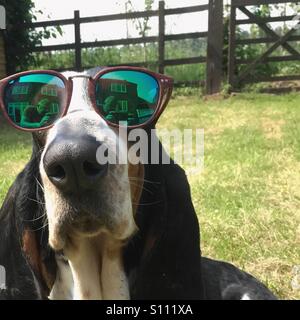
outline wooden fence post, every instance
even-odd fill
[[[228,82],[232,89],[233,88],[235,87],[235,56],[236,36],[236,7],[234,1],[232,1],[231,6],[230,16],[229,33],[229,41],[228,62]]]
[[[74,13],[74,21],[75,39],[75,67],[76,71],[80,71],[82,70],[81,51],[81,43],[80,24],[80,14],[79,10],[75,10]]]
[[[165,2],[163,1],[159,1],[159,38],[158,43],[159,41],[158,50],[158,65],[159,73],[164,73],[164,69],[165,51]]]
[[[223,67],[223,47],[224,39],[223,35],[224,31],[223,20],[223,0],[209,0],[209,12],[208,27],[207,50],[207,55],[206,78],[206,94],[212,94],[220,92],[221,88],[222,81]]]

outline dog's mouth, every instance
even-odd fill
[[[90,217],[85,213],[83,214],[85,215],[83,218],[77,219],[72,223],[70,224],[70,228],[74,234],[75,233],[80,234],[80,235],[90,237],[98,235],[102,231],[106,228],[106,227],[103,221],[99,219],[97,219]]]
[[[59,236],[54,240],[54,249],[58,248],[60,251],[60,248],[68,245],[69,240],[73,237],[78,237],[89,238],[94,237],[102,233],[107,232],[107,227],[101,219],[97,219],[86,213],[82,213],[83,216],[81,218],[71,219],[65,219],[65,221],[61,221],[56,225],[56,229],[55,234]]]
[[[94,237],[102,233],[106,233],[113,232],[113,228],[108,218],[106,217],[104,207],[106,206],[96,208],[93,198],[85,198],[85,200],[81,200],[81,196],[76,199],[72,199],[68,198],[61,198],[59,202],[59,206],[56,207],[55,218],[49,221],[49,227],[50,235],[49,240],[50,244],[54,250],[61,250],[69,244],[70,240],[74,237],[78,237],[89,238]]]
[[[99,235],[105,233],[116,239],[121,240],[127,239],[135,232],[136,228],[133,217],[131,199],[129,190],[125,190],[115,193],[111,192],[108,183],[99,187],[97,192],[87,191],[79,195],[69,194],[65,194],[55,191],[45,193],[47,213],[49,224],[49,243],[54,250],[62,250],[68,243],[68,239],[73,237],[80,238],[91,238]]]

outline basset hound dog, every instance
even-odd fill
[[[117,128],[113,126],[95,111],[90,85],[91,79],[103,69],[95,68],[80,74],[69,72],[62,74],[69,81],[62,86],[72,93],[67,99],[68,109],[53,125],[45,130],[29,130],[33,131],[33,143],[31,159],[10,188],[0,211],[0,265],[6,269],[6,284],[0,290],[0,299],[91,299],[95,300],[126,299],[191,299],[195,300],[216,299],[276,299],[274,295],[261,283],[250,275],[227,263],[201,257],[199,225],[191,198],[189,185],[184,170],[172,161],[167,165],[160,163],[145,163],[99,164],[96,159],[97,150],[102,143],[112,149],[117,146],[121,151],[130,146],[118,134]],[[3,100],[7,99],[7,86],[18,85],[27,79],[22,79],[6,81],[1,90]],[[155,125],[155,121],[145,127],[147,134]],[[167,104],[170,93],[170,89],[161,104]],[[165,154],[163,147],[158,141],[161,154]],[[118,91],[125,91],[124,87],[119,83]],[[112,98],[106,100],[106,104],[114,102]],[[147,155],[151,157],[151,143]]]

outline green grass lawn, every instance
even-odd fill
[[[159,123],[158,128],[205,128],[205,163],[203,172],[188,175],[192,190],[193,201],[201,224],[201,238],[203,255],[228,261],[253,274],[269,286],[282,299],[300,299],[300,290],[293,290],[291,285],[293,266],[300,264],[300,95],[293,94],[282,96],[244,94],[224,100],[203,101],[200,97],[178,97],[171,102]],[[2,125],[0,132],[0,158],[1,162],[0,175],[0,201],[2,201],[10,184],[29,158],[31,145],[30,135],[21,133]]]

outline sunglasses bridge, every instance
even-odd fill
[[[90,80],[94,80],[92,79],[94,78],[88,75],[82,75],[78,74],[80,75],[76,75],[68,77],[68,80],[73,80],[75,78],[85,78]]]

